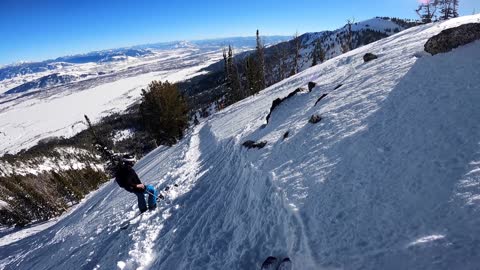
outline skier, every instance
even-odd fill
[[[128,155],[123,155],[121,164],[116,168],[115,173],[115,180],[119,186],[123,188],[129,192],[134,193],[138,198],[138,206],[141,213],[145,212],[147,209],[147,203],[145,200],[145,194],[148,194],[148,209],[153,211],[156,207],[157,193],[155,189],[152,185],[146,185],[142,184],[137,174],[133,168],[135,161],[135,156],[126,154]]]

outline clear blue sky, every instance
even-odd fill
[[[170,0],[47,0],[0,0],[0,65],[20,61],[37,61],[65,55],[103,49],[166,41],[253,35],[258,27],[263,35],[292,35],[297,29],[299,33],[335,29],[345,24],[345,19],[354,17],[358,21],[377,16],[386,16],[408,18],[416,17],[414,10],[418,0],[349,0],[339,1],[303,0],[263,0],[218,1],[184,0],[180,1]],[[480,13],[480,0],[460,0],[462,15],[471,14],[475,10]]]

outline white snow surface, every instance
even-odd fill
[[[8,208],[9,206],[10,205],[6,202],[2,200],[0,200],[0,209]]]
[[[122,222],[137,213],[135,196],[120,189],[112,180],[66,217],[44,231],[0,247],[0,269],[259,269],[266,256],[291,257],[294,269],[478,269],[480,262],[480,42],[475,42],[446,53],[431,56],[421,53],[426,40],[444,29],[471,22],[480,22],[480,14],[413,28],[345,54],[302,72],[215,114],[189,132],[183,140],[171,148],[160,147],[138,162],[135,168],[143,181],[160,189],[178,183],[166,193],[171,202],[132,220],[132,224],[125,230],[120,229]],[[300,93],[276,107],[267,126],[265,119],[273,100],[287,95],[298,87],[304,87],[310,80],[319,84],[309,93]],[[247,139],[268,141],[265,148],[248,150],[240,145]],[[365,64],[362,57],[368,51],[380,57]],[[324,118],[317,124],[307,123],[312,114],[319,114]],[[314,107],[315,102],[324,92],[329,94]],[[282,138],[287,130],[289,138]]]
[[[123,129],[125,130],[116,131],[114,132],[112,140],[116,143],[127,139],[132,137],[134,135],[134,131],[130,129]]]

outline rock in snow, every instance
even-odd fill
[[[363,57],[364,62],[369,62],[373,60],[378,58],[378,56],[372,53],[366,53]]]
[[[311,116],[309,120],[309,123],[315,124],[321,121],[322,117],[319,115],[315,114]]]
[[[308,92],[311,92],[313,88],[317,85],[315,82],[309,82],[308,85]]]
[[[4,235],[0,240],[0,269],[225,269],[259,269],[267,256],[290,257],[293,269],[477,269],[480,264],[480,131],[479,127],[480,105],[480,57],[480,44],[476,42],[441,55],[418,58],[412,56],[423,48],[428,39],[443,30],[479,20],[480,14],[416,27],[347,53],[299,73],[215,114],[186,134],[185,138],[172,148],[160,147],[139,161],[135,168],[144,182],[160,188],[177,183],[179,187],[166,192],[172,203],[160,205],[157,211],[144,213],[125,230],[119,230],[120,222],[136,214],[136,197],[120,189],[113,183],[107,183],[54,225],[27,238],[11,241],[15,233]],[[264,120],[273,100],[287,96],[293,90],[311,81],[318,83],[310,94],[299,94],[275,109],[275,119],[263,128]],[[241,145],[248,138],[271,142],[260,151],[245,151]],[[389,52],[369,65],[363,65],[363,54],[373,50]],[[328,115],[320,125],[311,125],[306,120],[313,114]],[[320,106],[313,106],[321,93],[329,93]],[[282,142],[286,130],[291,135]],[[339,83],[344,86],[332,91]]]
[[[425,45],[425,51],[433,55],[440,53],[448,52],[460,46],[465,45],[474,41],[480,39],[480,23],[469,23],[456,27],[444,30],[440,33],[430,38]]]

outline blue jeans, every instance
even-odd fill
[[[145,185],[145,190],[142,192],[135,192],[135,195],[137,195],[138,201],[138,206],[141,212],[143,212],[147,210],[147,203],[145,199],[145,194],[148,194],[148,208],[153,210],[156,206],[157,193],[155,189],[152,185]]]

